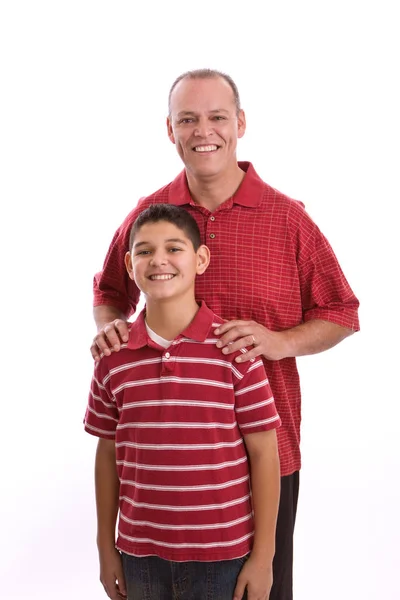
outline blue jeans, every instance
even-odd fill
[[[237,578],[247,557],[231,560],[211,562],[174,562],[161,559],[155,556],[137,557],[122,553],[123,566],[129,600],[232,600]],[[247,597],[245,593],[243,600]]]

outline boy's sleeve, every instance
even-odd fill
[[[257,358],[254,362],[241,363],[240,367],[244,370],[234,369],[235,408],[237,421],[242,434],[243,435],[274,429],[280,426],[281,421],[276,409],[275,403],[262,360]]]
[[[84,427],[87,432],[98,437],[113,440],[115,437],[116,430],[119,420],[119,412],[109,386],[109,382],[108,377],[106,377],[102,368],[102,361],[96,365],[91,385],[86,413],[84,419]],[[104,380],[108,380],[107,384]]]

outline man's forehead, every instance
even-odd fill
[[[213,104],[213,95],[218,96],[220,102],[216,104],[209,110],[218,110],[218,108],[230,108],[235,102],[234,94],[232,89],[228,82],[221,77],[215,77],[211,78],[185,78],[178,82],[171,94],[171,109],[182,111],[193,111],[198,105],[205,104]],[[222,100],[224,107],[220,104]]]

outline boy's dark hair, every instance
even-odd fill
[[[238,88],[232,78],[226,73],[213,69],[206,68],[204,69],[199,69],[185,72],[176,78],[171,87],[168,98],[168,112],[170,116],[171,97],[174,89],[179,82],[184,79],[207,79],[222,78],[228,83],[232,90],[237,114],[241,111],[241,106]]]
[[[185,233],[192,243],[195,251],[197,251],[201,244],[200,232],[195,219],[184,209],[175,205],[163,203],[149,205],[149,207],[139,214],[131,229],[129,243],[129,251],[131,251],[133,246],[135,236],[144,224],[151,223],[156,223],[162,221],[170,223],[174,225]]]

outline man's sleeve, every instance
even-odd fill
[[[130,279],[126,270],[124,259],[126,253],[129,249],[129,238],[132,225],[141,211],[146,207],[140,202],[138,206],[129,214],[114,235],[105,259],[102,270],[94,276],[93,287],[93,291],[94,297],[93,302],[93,306],[108,305],[118,308],[128,317],[134,313],[139,300],[140,292],[135,283]]]
[[[315,319],[326,320],[351,329],[355,331],[359,331],[359,321],[358,314],[359,302],[351,288],[328,241],[300,204],[296,204],[289,220],[291,231],[295,231],[295,239],[304,321]]]
[[[87,408],[84,420],[84,427],[87,432],[95,436],[111,440],[115,439],[115,434],[119,418],[119,412],[109,386],[109,378],[104,369],[102,362],[101,360],[95,367],[95,371],[92,379]]]
[[[251,362],[241,363],[237,369],[233,366],[234,380],[236,419],[243,436],[249,434],[274,429],[280,426],[281,422],[277,411],[272,393],[262,360],[258,358]]]

